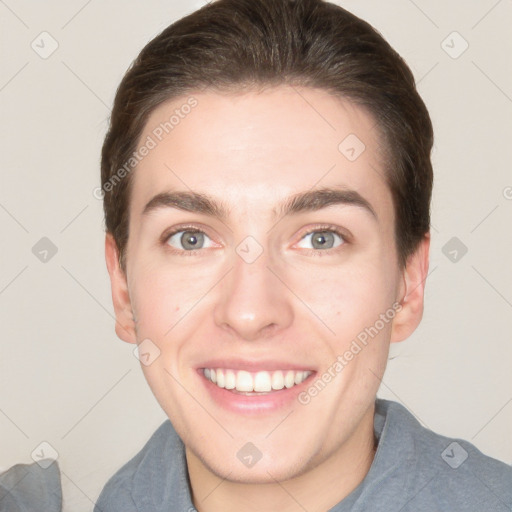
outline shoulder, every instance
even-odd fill
[[[408,448],[405,453],[404,468],[408,468],[407,485],[411,501],[408,505],[410,509],[423,510],[421,504],[437,505],[436,510],[463,510],[468,511],[477,510],[510,511],[512,507],[512,467],[483,453],[471,443],[463,439],[447,437],[422,426],[406,408],[396,402],[382,401],[381,407],[385,407],[392,418],[389,427],[393,427],[400,434],[388,436],[393,443],[404,443]]]
[[[427,430],[428,434],[424,436],[423,447],[429,454],[424,463],[431,464],[435,471],[432,477],[432,483],[426,490],[434,502],[442,506],[452,503],[457,504],[460,510],[483,510],[508,511],[512,510],[512,467],[483,453],[471,443],[465,440],[457,438],[450,438]]]
[[[48,512],[60,512],[62,505],[62,490],[59,466],[57,460],[44,459],[30,464],[16,464],[0,474],[0,511],[21,511],[44,510]]]
[[[99,497],[95,506],[94,512],[139,512],[136,494],[140,494],[142,488],[150,486],[149,475],[142,469],[149,466],[155,467],[154,463],[166,450],[172,437],[174,431],[169,420],[166,420],[154,433],[141,450],[130,460],[125,464],[107,481]]]

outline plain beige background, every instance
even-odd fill
[[[1,65],[0,69],[1,151],[0,224],[1,228],[0,293],[1,350],[0,359],[0,471],[20,462],[32,463],[31,453],[55,450],[62,471],[65,511],[89,511],[107,479],[140,448],[165,418],[146,384],[131,345],[119,341],[115,334],[109,280],[105,265],[102,205],[92,193],[99,184],[99,155],[115,90],[122,76],[143,45],[173,21],[204,4],[200,1],[37,1],[7,0],[0,2]],[[414,72],[435,127],[433,220],[430,275],[426,287],[426,305],[423,323],[411,339],[393,347],[379,396],[403,403],[424,425],[444,435],[466,439],[491,456],[512,464],[512,194],[512,74],[510,68],[512,3],[508,0],[451,1],[403,0],[342,0],[336,2],[372,23],[405,59]],[[56,248],[41,262],[41,250],[50,246],[47,237]]]

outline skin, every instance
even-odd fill
[[[148,338],[160,349],[160,356],[142,370],[152,390],[184,442],[194,502],[198,511],[326,511],[344,498],[364,479],[374,458],[373,422],[375,397],[387,362],[389,343],[405,340],[419,324],[423,310],[424,283],[428,272],[428,233],[404,268],[400,268],[395,245],[394,216],[391,194],[384,180],[383,160],[373,118],[362,108],[316,89],[280,86],[265,91],[223,94],[209,90],[194,95],[199,104],[138,165],[133,175],[126,276],[119,267],[117,248],[110,233],[106,237],[106,262],[111,279],[117,336],[131,344]],[[206,391],[195,368],[208,358],[237,356],[244,359],[274,358],[316,369],[319,376],[348,349],[352,340],[396,302],[403,304],[399,312],[307,406],[294,401],[290,406],[269,414],[245,415],[221,409]],[[275,219],[271,209],[293,194],[332,185],[357,191],[372,205],[377,217],[355,205],[340,205]],[[170,190],[190,190],[209,194],[231,209],[225,222],[207,215],[167,208],[142,216],[143,207],[155,194]],[[206,233],[203,249],[190,256],[176,235],[171,242],[158,242],[168,228],[190,223]],[[350,241],[331,237],[329,250],[318,248],[306,233],[326,223],[350,232]],[[140,141],[188,99],[184,96],[164,103],[152,113]],[[367,149],[351,163],[337,148],[346,135],[355,133]],[[236,246],[250,234],[264,250],[257,260],[249,264],[236,253]],[[249,441],[261,451],[262,459],[249,469],[235,455]]]

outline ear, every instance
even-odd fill
[[[405,268],[402,274],[403,282],[399,290],[399,295],[396,300],[400,302],[402,308],[395,316],[392,326],[391,337],[391,343],[405,340],[412,334],[419,324],[423,316],[424,302],[424,292],[425,282],[428,274],[429,260],[430,233],[427,233],[413,254],[409,257]]]
[[[107,233],[105,241],[105,255],[107,268],[110,276],[111,283],[112,297],[116,318],[115,331],[118,337],[122,340],[129,343],[136,343],[136,338],[135,323],[129,293],[126,276],[121,267],[119,261],[119,251],[116,243],[111,233]]]

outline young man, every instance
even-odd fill
[[[97,502],[96,512],[217,511],[363,511],[512,510],[512,469],[482,453],[466,441],[449,439],[423,428],[401,404],[375,398],[387,363],[389,344],[407,339],[421,321],[429,249],[432,125],[408,67],[372,27],[336,5],[316,0],[218,0],[173,24],[145,47],[119,86],[102,154],[102,183],[106,221],[106,259],[111,281],[118,337],[137,345],[145,377],[168,418],[139,453],[109,480]]]

